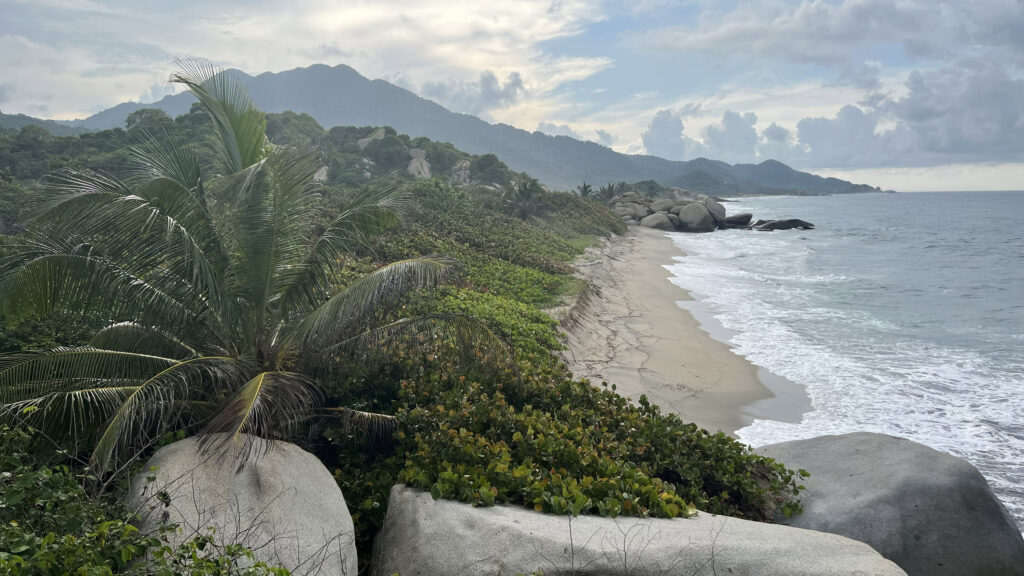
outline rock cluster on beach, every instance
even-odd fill
[[[669,231],[696,232],[711,232],[717,229],[751,229],[763,231],[782,230],[797,228],[806,230],[815,228],[813,224],[799,219],[771,220],[758,220],[751,225],[753,217],[749,212],[728,216],[722,199],[692,192],[678,188],[670,188],[671,198],[648,198],[631,191],[614,197],[608,202],[612,210],[628,224]]]
[[[372,575],[441,576],[456,574],[605,574],[610,576],[648,574],[731,575],[929,575],[960,574],[1009,576],[1024,574],[1024,540],[979,472],[967,462],[908,440],[877,434],[861,433],[822,437],[767,446],[760,452],[811,473],[802,496],[804,513],[776,525],[702,513],[691,518],[677,519],[551,515],[512,505],[480,507],[448,500],[436,500],[428,493],[397,485],[391,489],[386,519],[375,541]],[[240,459],[202,450],[196,437],[161,448],[132,482],[128,503],[140,515],[140,530],[158,534],[161,526],[179,524],[181,531],[167,533],[173,544],[213,526],[217,543],[251,546],[255,560],[284,565],[296,574],[357,574],[353,526],[343,495],[331,475],[314,456],[289,443],[275,442],[271,451],[264,444]]]

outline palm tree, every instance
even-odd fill
[[[588,198],[592,192],[592,188],[589,184],[584,181],[578,188],[577,186],[577,191],[578,195],[584,198]]]
[[[523,220],[527,220],[539,210],[541,198],[542,188],[537,180],[525,174],[520,174],[514,179],[510,188],[506,191],[504,198],[507,206],[511,213]]]
[[[320,163],[313,151],[269,145],[265,135],[266,119],[233,76],[217,71],[204,61],[185,61],[171,80],[189,88],[213,120],[217,138],[217,177],[203,178],[197,156],[189,149],[155,138],[131,150],[135,168],[120,179],[87,170],[56,175],[52,201],[27,231],[14,239],[14,252],[0,260],[0,313],[10,322],[43,315],[76,314],[106,322],[87,345],[0,356],[0,419],[23,420],[73,436],[94,439],[93,465],[101,471],[136,454],[139,447],[171,430],[182,428],[216,433],[217,442],[286,435],[322,401],[316,375],[345,350],[380,350],[380,344],[405,333],[427,330],[432,334],[479,336],[478,325],[459,317],[393,318],[397,302],[410,291],[434,287],[453,278],[456,262],[436,255],[388,264],[338,290],[332,281],[347,251],[392,224],[406,197],[400,187],[363,188],[324,230],[313,228],[321,206],[311,188]],[[339,408],[347,417],[364,415]]]

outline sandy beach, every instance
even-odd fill
[[[563,358],[576,377],[586,377],[596,384],[605,381],[615,384],[619,393],[635,401],[644,393],[653,404],[711,431],[722,431],[731,435],[757,417],[784,420],[798,419],[808,402],[802,388],[753,365],[731,351],[728,345],[712,337],[683,306],[693,298],[669,280],[671,274],[664,266],[683,254],[662,231],[636,227],[623,237],[613,239],[599,248],[591,248],[577,264],[577,275],[592,287],[562,326],[567,347]]]

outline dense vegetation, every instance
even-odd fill
[[[60,402],[49,387],[55,369],[81,402],[83,381],[129,379],[142,389],[154,376],[151,365],[87,365],[45,364],[52,357],[26,351],[88,346],[90,353],[126,343],[159,345],[170,361],[205,367],[189,374],[187,396],[223,406],[218,429],[286,437],[314,452],[333,471],[350,507],[364,551],[383,519],[389,488],[398,481],[477,506],[508,502],[558,514],[688,516],[694,509],[765,520],[777,506],[793,512],[794,474],[721,434],[710,434],[642,402],[633,406],[610,388],[574,380],[553,352],[561,347],[555,321],[543,311],[578,293],[581,284],[569,275],[571,260],[599,237],[624,231],[622,222],[599,203],[575,194],[546,191],[526,175],[512,173],[493,155],[469,156],[447,145],[397,134],[391,129],[338,127],[326,131],[308,116],[289,113],[265,117],[246,104],[218,112],[216,83],[195,77],[193,89],[209,91],[210,101],[175,119],[145,109],[134,114],[125,129],[57,139],[29,126],[0,138],[0,215],[10,228],[24,220],[24,199],[53,200],[60,191],[35,182],[53,169],[72,169],[75,199],[101,190],[97,212],[83,215],[65,206],[64,217],[30,223],[27,231],[8,238],[2,278],[5,356],[0,361],[0,403],[13,430],[5,430],[4,507],[0,507],[0,562],[32,572],[55,558],[117,572],[128,571],[144,551],[162,550],[160,541],[137,535],[116,503],[124,478],[103,471],[111,453],[130,462],[138,443],[102,443],[126,405],[125,397],[91,406],[77,445],[60,436]],[[245,285],[242,269],[292,270],[298,261],[313,275],[290,309],[283,308],[295,276],[280,276],[273,293],[247,288],[230,299],[262,314],[263,322],[211,324],[209,318],[243,317],[235,307],[194,314],[194,323],[175,325],[165,308],[130,304],[75,286],[70,300],[55,292],[13,301],[10,294],[30,295],[41,286],[26,275],[25,241],[42,226],[84,226],[98,251],[152,281],[174,273],[201,298],[180,294],[193,307]],[[199,209],[175,220],[188,230],[209,228],[207,236],[195,235],[200,248],[239,243],[225,252],[223,271],[195,273],[197,260],[174,243],[127,216],[110,225],[109,196],[119,191],[139,196],[160,216],[185,209],[174,198],[206,198],[210,223]],[[204,430],[188,411],[155,414],[136,405],[117,432],[136,431],[155,441]],[[218,230],[247,231],[245,216],[256,212],[260,225],[293,233],[289,259],[252,267],[229,264],[241,254],[261,255],[258,229],[228,239]],[[271,425],[281,407],[264,405],[266,427],[244,428],[241,413],[259,407],[251,382],[271,372],[286,405],[285,426]],[[352,320],[333,342],[359,343],[327,357],[299,345],[323,330],[309,330],[309,317]],[[434,178],[414,180],[404,172],[411,148],[425,150]],[[293,349],[265,343],[268,326],[294,326]],[[414,269],[400,290],[382,295],[375,280]],[[195,152],[196,164],[174,159],[174,175],[159,160],[170,148]],[[219,550],[223,573],[231,573],[245,550]],[[172,565],[202,555],[168,548],[162,552]],[[255,174],[267,167],[241,195],[235,188],[239,171]],[[66,505],[81,506],[87,522],[68,526]],[[272,208],[285,200],[301,208],[276,221]],[[124,339],[95,337],[123,325],[135,323]],[[131,236],[144,252],[119,252],[117,241]],[[165,333],[138,339],[140,327],[163,326]],[[101,449],[90,468],[83,463],[98,437]],[[306,210],[314,187],[320,194],[319,210]],[[47,367],[26,378],[25,360]],[[232,361],[212,360],[215,341]],[[8,524],[30,516],[41,520],[29,527]],[[245,116],[236,122],[210,122],[219,116]],[[387,177],[399,187],[369,187]],[[428,330],[373,329],[431,325]],[[256,146],[264,131],[274,146]],[[391,218],[403,199],[402,223]],[[191,552],[210,544],[202,540],[190,542]],[[317,251],[324,236],[338,242]],[[225,123],[234,130],[225,147]],[[122,183],[104,175],[129,175]],[[448,274],[458,261],[458,279]]]

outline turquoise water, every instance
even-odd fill
[[[797,424],[758,419],[737,434],[753,446],[826,434],[866,430],[902,436],[966,458],[979,468],[1019,524],[1024,528],[1024,223],[1024,192],[978,193],[873,194],[823,197],[774,197],[746,199],[727,205],[729,213],[753,212],[756,218],[800,218],[817,224],[817,230],[765,232],[734,230],[705,234],[674,234],[674,241],[688,256],[669,266],[675,283],[689,291],[730,332],[735,351],[752,362],[805,387],[812,407]]]

